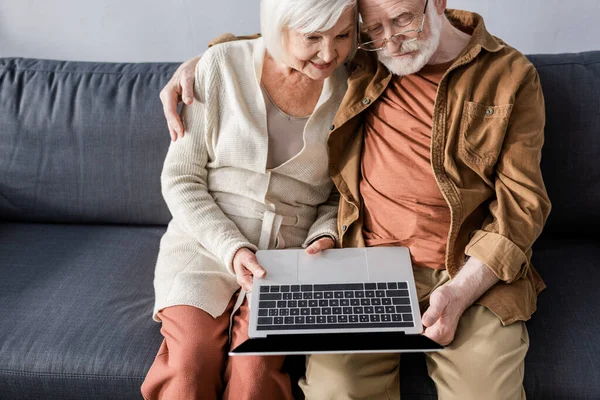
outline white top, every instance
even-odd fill
[[[215,317],[222,314],[233,294],[239,288],[232,270],[232,259],[238,248],[247,247],[253,250],[304,246],[318,236],[330,235],[337,239],[337,208],[339,196],[329,176],[327,142],[330,126],[347,88],[347,73],[342,65],[325,83],[315,110],[306,123],[303,134],[303,146],[299,153],[274,169],[267,169],[268,138],[265,102],[260,83],[265,52],[262,39],[237,41],[211,47],[202,57],[196,68],[193,105],[183,107],[182,116],[185,128],[184,138],[172,143],[167,154],[161,179],[164,197],[173,217],[161,242],[154,280],[156,296],[154,315],[162,308],[175,305],[190,305],[203,309]]]

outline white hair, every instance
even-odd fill
[[[334,27],[345,10],[357,7],[357,0],[261,0],[261,32],[267,51],[276,61],[282,61],[285,55],[284,44],[284,30],[289,29],[297,30],[302,33],[324,32]],[[356,43],[356,37],[353,37],[354,43]],[[358,18],[358,11],[355,16]]]

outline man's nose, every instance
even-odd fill
[[[394,54],[400,51],[401,50],[403,38],[401,37],[394,37],[396,38],[388,39],[386,44],[386,48],[389,54]]]
[[[390,27],[385,27],[384,30],[385,40],[386,44],[385,46],[388,51],[392,53],[400,50],[398,44],[399,42],[400,44],[403,39],[403,34],[398,37],[392,37],[398,32],[393,29]]]

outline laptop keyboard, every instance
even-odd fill
[[[291,285],[260,285],[257,330],[292,330],[333,329],[414,327],[407,282],[382,282],[376,283],[315,284]]]

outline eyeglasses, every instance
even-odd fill
[[[416,41],[423,30],[424,29],[424,25],[428,0],[426,0],[424,9],[421,17],[421,21],[420,25],[418,29],[411,29],[394,34],[388,38],[374,40],[358,44],[358,49],[369,51],[379,51],[385,48],[387,44],[391,41],[397,44],[401,45],[412,42]],[[399,41],[398,42],[398,38],[412,33],[416,33],[418,35],[415,37],[410,39]],[[413,15],[409,20],[405,22],[403,26],[407,26],[411,24],[414,19]]]

